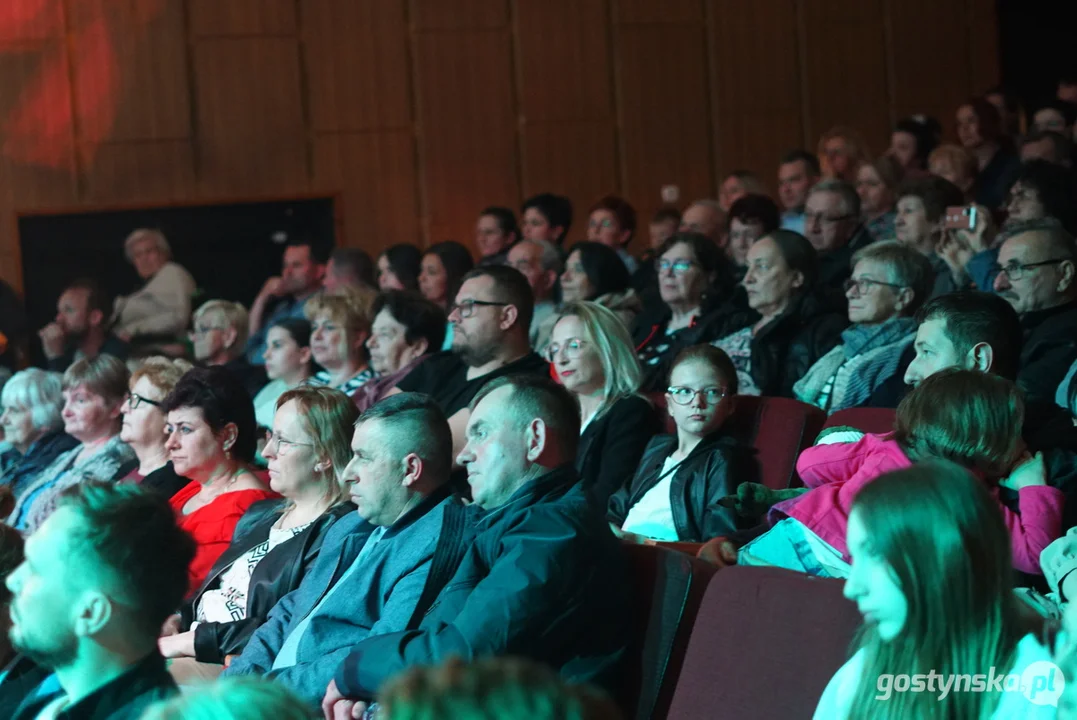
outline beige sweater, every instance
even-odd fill
[[[127,334],[132,337],[140,335],[159,334],[181,335],[187,328],[191,312],[191,300],[196,288],[194,279],[184,268],[173,262],[168,262],[139,290],[129,296],[117,298],[113,314],[114,332]]]

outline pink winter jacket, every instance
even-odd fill
[[[802,452],[797,461],[797,470],[805,485],[811,489],[785,510],[786,514],[802,523],[849,559],[845,538],[849,513],[856,494],[869,482],[882,474],[911,466],[911,462],[897,443],[883,435],[867,434],[857,442],[822,445],[809,448]],[[1043,549],[1060,535],[1064,494],[1056,488],[1045,486],[1031,486],[1018,491],[1019,515],[999,503],[1005,523],[1011,535],[1014,567],[1026,573],[1042,574],[1039,564],[1039,556]],[[991,492],[997,501],[998,488],[994,487]]]

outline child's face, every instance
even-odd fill
[[[693,435],[702,436],[717,430],[733,410],[733,399],[727,390],[727,383],[711,365],[702,361],[693,360],[677,365],[672,372],[669,386],[674,392],[666,391],[667,408],[679,431]],[[717,390],[722,397],[716,400],[708,400],[707,396],[716,394],[707,390]],[[685,405],[679,403],[686,400]]]

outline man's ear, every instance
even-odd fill
[[[401,460],[404,472],[403,481],[404,488],[410,488],[421,479],[424,467],[422,458],[415,453],[410,453]]]
[[[87,316],[87,322],[89,326],[100,326],[104,321],[104,314],[99,310],[91,310]]]
[[[1056,286],[1056,291],[1060,293],[1064,293],[1068,291],[1072,288],[1075,281],[1075,273],[1077,270],[1072,260],[1066,260],[1059,264],[1059,268],[1061,276]]]
[[[991,371],[993,364],[993,348],[986,342],[977,343],[977,344],[970,349],[966,358],[966,363],[967,369],[978,370],[985,373]]]
[[[76,609],[76,616],[74,620],[74,632],[77,637],[91,637],[105,628],[111,619],[112,609],[112,601],[104,594],[97,591],[87,591],[79,599]]]
[[[515,324],[519,316],[519,312],[515,305],[510,304],[501,308],[501,319],[499,325],[502,330],[507,330]]]
[[[544,420],[535,417],[527,426],[526,431],[527,459],[532,462],[536,462],[544,452],[547,441],[547,427]]]

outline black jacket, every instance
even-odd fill
[[[240,653],[253,633],[264,623],[270,611],[283,596],[296,589],[319,554],[326,533],[336,520],[356,510],[355,504],[343,501],[331,508],[300,533],[275,547],[259,561],[252,572],[246,600],[246,618],[230,622],[202,622],[194,629],[195,658],[200,662],[223,663],[226,656]],[[205,591],[219,587],[220,576],[241,556],[268,539],[271,527],[280,517],[288,503],[284,498],[258,501],[246,511],[236,527],[233,541],[215,563],[201,588],[181,610],[183,629],[189,629],[198,603]]]
[[[729,436],[715,433],[698,444],[673,473],[670,495],[672,514],[679,542],[703,542],[728,533],[738,528],[736,513],[717,504],[720,499],[735,492],[740,482],[755,481],[749,450]],[[608,511],[609,521],[619,526],[623,525],[630,509],[657,484],[667,458],[678,447],[677,435],[662,435],[652,439],[645,451],[632,481],[612,496]]]
[[[478,521],[473,539],[460,565],[417,629],[371,637],[356,645],[335,676],[336,685],[345,697],[370,699],[384,681],[407,667],[437,664],[453,654],[467,662],[480,657],[516,655],[536,660],[558,670],[568,681],[588,682],[611,690],[619,675],[619,666],[627,647],[633,610],[626,551],[612,533],[603,514],[591,505],[572,466],[563,466],[525,484],[504,504],[485,513]]]
[[[1021,321],[1024,336],[1017,381],[1029,400],[1054,402],[1056,392],[1077,355],[1077,301],[1052,308],[1022,314]]]
[[[147,707],[156,702],[177,694],[178,689],[160,654],[155,649],[152,653],[132,667],[128,671],[99,688],[83,699],[59,712],[56,720],[139,720]],[[53,692],[38,695],[33,691],[13,715],[11,720],[35,720],[44,708],[64,694],[60,688]]]
[[[98,354],[106,354],[111,355],[122,361],[126,361],[130,345],[111,333],[107,333]],[[69,366],[75,362],[77,347],[67,347],[63,355],[47,361],[46,369],[63,374]]]
[[[600,417],[592,421],[581,434],[576,460],[576,467],[584,487],[594,499],[600,508],[606,507],[610,497],[625,485],[632,476],[648,442],[661,428],[660,416],[650,402],[639,396],[628,396],[618,401]]]
[[[647,308],[637,319],[636,331],[633,339],[644,373],[643,381],[640,390],[646,392],[656,392],[665,389],[672,363],[681,350],[697,344],[710,342],[717,338],[712,335],[717,327],[714,322],[707,322],[712,316],[697,317],[689,327],[680,330],[671,335],[666,335],[666,328],[671,317],[671,313],[663,302],[658,313],[648,313]]]
[[[849,324],[846,315],[838,310],[833,302],[813,293],[796,297],[784,312],[757,332],[751,342],[751,375],[763,396],[793,397],[793,385],[824,355],[841,342],[841,333]],[[721,339],[757,322],[762,317],[755,310],[749,309],[742,312],[714,317],[715,328],[703,331],[706,336]]]
[[[843,283],[851,277],[852,269],[852,257],[857,251],[874,241],[866,226],[860,225],[845,246],[818,256],[818,276],[814,286],[832,291],[843,292]]]

